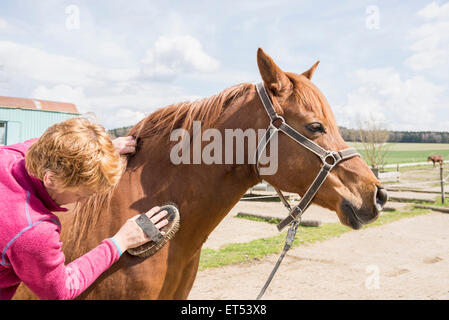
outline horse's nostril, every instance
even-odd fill
[[[383,208],[386,203],[388,199],[388,195],[386,190],[385,189],[381,187],[377,187],[377,191],[375,200],[375,204],[377,209],[380,210]]]

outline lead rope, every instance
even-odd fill
[[[301,215],[292,222],[287,234],[283,250],[276,263],[270,275],[266,281],[258,296],[257,295],[257,300],[261,299],[272,280],[280,265],[288,250],[292,247],[297,230],[297,229],[301,222]],[[280,199],[284,206],[288,209],[289,213],[292,211],[292,207],[288,201],[277,187],[273,186],[277,193]],[[256,166],[255,171],[260,181],[262,181]],[[256,149],[256,158],[258,161],[257,150]],[[267,140],[267,136],[265,136],[265,140],[269,141],[269,137]]]
[[[257,297],[257,301],[261,299],[272,280],[280,265],[288,250],[292,247],[297,230],[297,229],[300,224],[301,217],[300,219],[294,221],[291,225],[287,233],[287,234],[283,250],[279,258],[266,282]]]

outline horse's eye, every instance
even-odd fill
[[[326,132],[324,127],[321,123],[317,122],[314,122],[307,125],[306,126],[307,129],[312,133],[324,133]]]

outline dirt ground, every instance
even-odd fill
[[[403,219],[381,226],[348,232],[338,237],[310,245],[302,245],[289,251],[266,293],[263,299],[449,299],[449,214],[432,212],[428,214]],[[213,269],[208,269],[198,273],[195,283],[188,299],[255,299],[278,259],[278,255],[271,255],[256,261]],[[286,210],[280,202],[246,202],[240,201],[210,236],[203,247],[217,249],[230,243],[245,242],[264,237],[276,236],[278,232],[274,224],[234,218],[239,212],[256,214],[264,216],[286,217]],[[334,212],[312,205],[304,216],[304,220],[313,220],[322,223],[337,222],[338,218]],[[393,197],[426,200],[434,200],[437,194],[433,194],[389,191],[389,195]],[[427,176],[420,169],[407,172],[400,178],[406,186],[418,176],[424,174],[422,182]],[[401,209],[411,204],[388,201],[387,207]],[[395,187],[399,187],[403,184],[395,183]]]
[[[449,299],[449,214],[430,213],[425,215],[400,220],[383,226],[345,233],[339,237],[311,245],[296,247],[289,251],[266,293],[263,299]],[[206,270],[198,273],[196,281],[188,299],[255,299],[277,260],[278,255],[272,255],[258,261]]]

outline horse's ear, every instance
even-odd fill
[[[289,78],[285,74],[274,62],[271,57],[266,54],[261,48],[258,48],[257,55],[257,61],[259,70],[262,78],[267,88],[271,90],[276,96],[281,96],[287,92],[292,88],[292,84]]]
[[[320,61],[318,60],[311,68],[303,73],[301,74],[303,75],[309,79],[309,81],[312,77]]]

